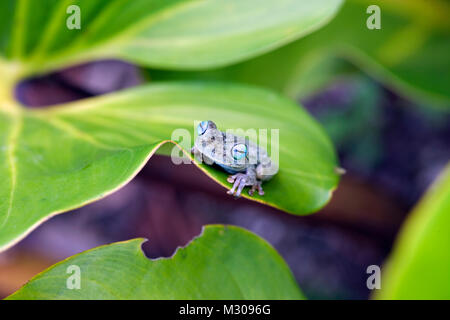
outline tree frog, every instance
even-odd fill
[[[239,197],[242,191],[245,186],[251,186],[248,193],[251,195],[257,190],[260,195],[264,194],[262,187],[262,182],[271,179],[278,171],[278,164],[274,163],[263,148],[245,138],[234,135],[235,134],[221,132],[213,121],[208,120],[200,122],[197,127],[198,136],[191,151],[199,162],[204,162],[209,165],[217,165],[230,174],[227,181],[234,185],[227,193]]]

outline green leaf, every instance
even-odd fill
[[[145,65],[167,68],[197,69],[230,64],[271,50],[296,39],[315,30],[328,22],[336,12],[342,0],[317,0],[312,2],[305,0],[145,0],[124,1],[120,0],[49,0],[43,1],[17,0],[5,0],[0,2],[0,55],[17,63],[18,72],[23,75],[46,71],[71,64],[99,58],[120,58]],[[81,29],[70,29],[66,27],[66,21],[71,15],[65,12],[70,5],[78,5],[81,13]]]
[[[446,107],[450,106],[450,74],[442,70],[450,70],[450,60],[447,55],[450,50],[450,25],[448,17],[450,10],[449,2],[438,0],[423,1],[419,0],[403,1],[381,0],[348,0],[335,18],[326,26],[302,39],[269,53],[254,59],[225,68],[201,72],[174,72],[155,70],[150,70],[150,77],[156,80],[193,78],[230,80],[270,87],[280,91],[293,98],[309,94],[330,81],[335,77],[352,70],[342,59],[349,61],[409,98],[413,98]],[[381,12],[381,30],[369,30],[366,26],[366,20],[370,15],[366,13],[367,6],[375,4],[380,6]]]
[[[105,196],[118,189],[132,179],[160,145],[170,140],[175,129],[187,129],[192,138],[189,142],[177,137],[173,139],[190,157],[190,149],[193,143],[195,122],[207,119],[215,121],[221,130],[241,128],[245,130],[252,129],[279,129],[279,173],[271,180],[264,184],[265,195],[250,197],[245,191],[243,196],[294,214],[304,214],[316,211],[327,203],[340,178],[334,171],[337,165],[335,152],[328,138],[319,126],[302,108],[285,98],[273,93],[253,87],[221,84],[203,84],[174,83],[170,84],[156,84],[65,105],[38,110],[25,110],[17,107],[0,109],[0,173],[2,180],[0,187],[0,249],[8,247],[23,237],[39,224],[55,214],[75,208]],[[222,185],[229,188],[225,172],[205,164],[199,164],[200,169]],[[270,135],[267,149],[270,153],[272,149]]]
[[[274,249],[266,242],[252,233],[238,227],[214,225],[205,227],[201,235],[193,240],[187,247],[178,249],[173,257],[150,260],[145,257],[140,248],[143,239],[137,239],[112,244],[92,249],[69,258],[51,267],[34,278],[7,299],[304,299],[287,265]],[[68,266],[79,266],[81,279],[80,289],[67,289],[66,283],[71,274],[67,273]]]
[[[450,299],[450,234],[449,230],[450,222],[450,166],[449,164],[442,174],[430,189],[408,218],[395,245],[394,250],[382,274],[382,285],[381,292],[374,297],[381,299]]]
[[[339,7],[341,0],[318,0],[313,2],[294,0],[207,0],[135,0],[131,2],[122,0],[37,1],[23,0],[0,1],[0,72],[2,84],[0,89],[0,175],[3,179],[0,188],[0,250],[10,246],[22,238],[38,225],[55,214],[72,209],[101,198],[118,189],[132,179],[156,150],[170,138],[176,128],[186,128],[192,133],[195,120],[212,119],[222,128],[281,129],[281,171],[266,187],[266,196],[253,199],[296,214],[305,214],[317,210],[329,200],[339,178],[335,173],[336,159],[332,146],[320,128],[306,113],[290,102],[273,94],[252,88],[221,85],[162,84],[39,111],[24,109],[14,101],[13,86],[23,77],[97,58],[120,58],[151,66],[188,69],[224,65],[268,51],[308,33],[328,22]],[[67,8],[74,4],[81,8],[81,30],[66,28]],[[200,164],[201,169],[221,184],[228,187],[225,172]],[[187,154],[191,146],[186,144],[184,150]]]

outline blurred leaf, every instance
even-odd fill
[[[189,156],[194,137],[194,122],[209,119],[216,122],[220,130],[236,128],[253,129],[279,129],[279,173],[271,180],[264,184],[265,195],[243,196],[294,214],[304,214],[314,212],[326,204],[338,182],[338,177],[335,172],[336,158],[332,144],[318,124],[301,107],[278,95],[254,87],[218,84],[203,84],[174,83],[170,84],[156,84],[74,103],[40,110],[25,110],[16,106],[0,110],[0,169],[0,175],[4,181],[0,186],[0,248],[7,248],[22,238],[39,224],[55,214],[75,208],[105,196],[121,187],[134,177],[161,144],[169,141],[175,129],[184,128],[190,133],[192,141],[183,141],[178,137],[173,137]],[[201,163],[200,169],[223,186],[230,187],[225,172]],[[273,152],[269,135],[267,151]]]
[[[141,64],[156,67],[182,69],[195,69],[230,64],[266,52],[296,39],[317,29],[330,20],[337,10],[342,0],[317,0],[312,2],[305,0],[147,0],[124,1],[120,0],[76,0],[61,1],[55,0],[36,1],[24,0],[5,0],[0,2],[0,55],[17,63],[18,72],[28,75],[98,58],[120,58]],[[81,29],[69,30],[66,26],[66,21],[70,16],[66,11],[69,5],[78,5],[81,11]]]
[[[319,88],[337,76],[352,70],[341,58],[351,62],[376,78],[397,90],[406,97],[415,98],[446,107],[450,106],[450,74],[442,70],[450,70],[450,60],[448,56],[450,49],[450,23],[448,17],[450,13],[450,3],[442,0],[423,1],[419,0],[348,0],[338,14],[327,26],[300,40],[252,60],[217,70],[201,72],[177,72],[150,70],[150,77],[155,80],[193,78],[231,80],[267,86],[283,92],[293,98],[306,95]],[[366,26],[366,21],[369,16],[366,12],[367,7],[374,4],[380,5],[381,11],[381,30],[369,30]]]
[[[450,208],[450,166],[449,164],[442,174],[426,194],[407,220],[395,245],[394,250],[382,274],[382,285],[381,292],[374,297],[382,299],[450,299]]]
[[[140,247],[143,240],[137,239],[107,245],[83,252],[53,266],[35,277],[17,292],[7,298],[10,299],[161,299],[304,299],[287,265],[274,249],[266,242],[252,233],[238,227],[214,225],[205,227],[201,236],[193,240],[187,247],[178,249],[173,257],[151,260],[145,258]],[[79,266],[81,275],[81,289],[67,290],[66,283],[69,276],[67,270],[70,265]]]

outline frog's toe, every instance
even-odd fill
[[[251,188],[248,193],[252,196],[256,190],[258,190],[258,194],[260,195],[264,195],[264,191],[263,191],[261,182],[258,181],[257,183],[253,184]]]
[[[264,192],[262,188],[261,184],[260,182],[257,186],[259,195],[262,195],[260,196],[264,195]]]
[[[254,196],[253,195],[257,188],[257,185],[255,184],[253,185],[252,185],[248,192],[250,196]]]
[[[228,182],[230,183],[234,183],[236,179],[237,175],[237,174],[233,175],[230,175],[227,179]]]

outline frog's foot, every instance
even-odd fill
[[[240,196],[242,191],[245,186],[252,186],[248,193],[252,196],[254,192],[257,188],[260,195],[263,195],[264,193],[261,186],[261,181],[257,181],[253,176],[247,174],[240,173],[233,175],[229,176],[227,180],[229,183],[233,183],[233,187],[226,193],[233,195],[233,193],[236,197]]]
[[[258,190],[258,194],[260,195],[264,195],[264,192],[262,188],[262,183],[261,181],[257,181],[255,185],[254,183],[248,193],[251,197],[255,191]]]
[[[249,181],[248,181],[250,177],[246,174],[240,173],[236,174],[228,177],[227,181],[230,183],[234,183],[233,186],[227,193],[236,197],[239,197],[243,189],[246,185],[249,185]]]

